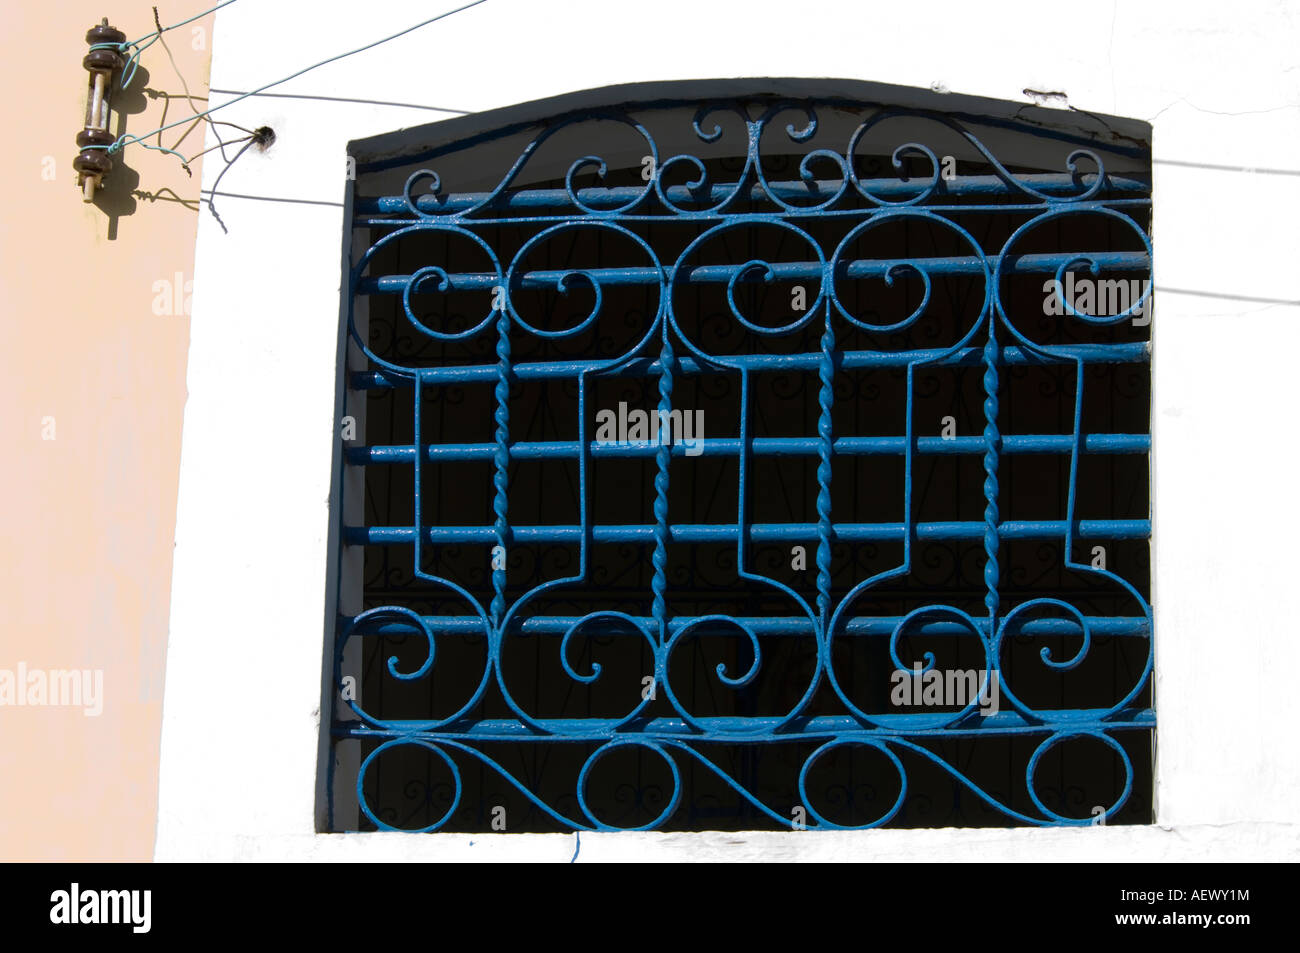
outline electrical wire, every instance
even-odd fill
[[[134,49],[123,69],[122,89],[127,88],[134,77],[138,65],[140,54],[160,38],[162,34],[201,18],[235,2],[235,0],[223,0],[223,2],[198,14],[164,28],[160,28],[135,40],[118,43],[93,44],[89,49],[113,49],[123,54],[130,48]]]
[[[183,156],[164,146],[151,145],[143,140],[169,129],[209,115],[215,111],[293,79],[319,67],[373,48],[437,21],[485,2],[487,0],[474,0],[466,4],[420,22],[391,35],[310,65],[289,75],[198,113],[193,117],[180,120],[136,136],[122,135],[114,143],[104,146],[91,146],[87,148],[105,148],[110,154],[121,151],[125,146],[140,143],[148,148],[176,155],[184,161]],[[165,29],[173,29],[227,5],[235,0],[226,0],[210,10]],[[131,59],[138,61],[138,54],[145,49],[165,31],[149,34],[154,38],[138,49]],[[121,49],[137,44],[141,41],[133,41],[123,44],[104,44],[100,45]],[[129,76],[122,83],[124,88],[130,81]]]

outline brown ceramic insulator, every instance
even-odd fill
[[[102,176],[111,172],[113,166],[112,161],[104,149],[88,149],[81,152],[73,161],[73,167],[78,173]]]
[[[125,63],[124,58],[117,51],[110,49],[96,49],[87,53],[83,60],[83,67],[87,70],[93,72],[99,71],[108,72],[122,68]]]
[[[101,23],[90,28],[86,34],[86,43],[92,46],[107,43],[121,44],[126,42],[126,35],[108,24],[105,17]]]

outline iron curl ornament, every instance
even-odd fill
[[[1097,368],[1137,365],[1149,380],[1150,153],[1140,146],[1012,121],[859,102],[756,97],[719,101],[677,101],[577,112],[401,157],[398,194],[365,194],[365,164],[351,208],[357,249],[348,272],[347,332],[362,362],[347,374],[348,394],[409,400],[409,439],[347,447],[347,468],[407,467],[403,522],[343,521],[342,545],[404,556],[402,599],[342,616],[332,658],[339,688],[332,742],[364,745],[353,787],[362,822],[383,830],[487,829],[466,793],[471,775],[514,793],[546,830],[675,830],[725,794],[758,826],[832,830],[904,823],[916,798],[932,803],[936,770],[959,799],[1001,824],[1087,825],[1119,819],[1141,785],[1155,724],[1151,695],[1153,617],[1144,557],[1132,554],[1151,536],[1149,513],[1097,512],[1087,467],[1111,457],[1146,459],[1150,431],[1101,432],[1088,409],[1127,399],[1088,377]],[[609,446],[592,421],[609,383],[620,382],[663,422],[704,398],[738,410],[713,425],[699,453],[725,462],[716,483],[736,503],[729,519],[691,520],[680,512],[679,493],[692,491],[689,449],[665,440]],[[436,806],[414,824],[373,804],[382,767],[415,753],[440,777]],[[576,513],[553,522],[519,521],[526,465],[540,460],[572,467]],[[475,462],[485,474],[486,519],[450,521],[424,489],[446,462]],[[1055,315],[1043,308],[1043,289],[1073,280],[1130,280],[1146,283],[1120,310],[1097,315],[1068,300]],[[978,493],[955,518],[933,519],[922,477],[938,458],[972,461]],[[809,461],[809,505],[785,520],[770,516],[766,467],[773,458]],[[1036,454],[1058,460],[1060,512],[1027,516],[1015,467]],[[1049,375],[1065,430],[1020,430],[1024,400],[1010,371]],[[563,426],[539,437],[520,408],[524,389],[551,380],[566,383]],[[359,680],[382,699],[381,683],[426,686],[428,710],[389,716],[342,688]],[[917,706],[894,697],[901,676],[926,687],[960,684],[940,659],[963,658],[975,693]],[[434,408],[455,392],[457,415],[473,414],[460,388],[485,388],[478,442],[444,436]],[[1091,782],[1066,777],[1081,746],[1110,763],[1106,803],[1069,809]],[[994,738],[1019,758],[1010,772],[975,771],[951,747]],[[500,747],[531,753],[569,749],[563,783],[543,785]],[[755,409],[774,399],[808,406],[806,431],[774,434]],[[600,715],[543,710],[540,683],[602,699]],[[641,486],[602,484],[598,468],[619,456],[646,465]],[[433,568],[446,547],[482,551],[484,564],[463,577]],[[438,681],[452,639],[481,642],[481,658]],[[849,464],[885,456],[901,477],[863,487]],[[951,398],[966,433],[942,434],[921,408]],[[895,516],[866,518],[843,500],[896,492]],[[810,552],[807,575],[795,579],[759,546]],[[634,758],[659,780],[600,781],[618,758]],[[710,592],[734,584],[755,611],[708,610]],[[608,494],[638,496],[637,520],[603,517]],[[722,715],[700,702],[751,693]],[[395,639],[415,651],[400,658],[373,648]],[[639,811],[610,816],[619,789]],[[741,767],[770,751],[768,775]],[[695,569],[674,568],[680,549],[692,550]],[[512,553],[530,545],[550,550],[511,562]],[[763,677],[778,679],[780,692],[757,695]],[[519,151],[490,171],[505,142]],[[958,584],[930,582],[938,566]],[[1023,560],[1050,561],[1033,576]]]

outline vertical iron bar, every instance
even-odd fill
[[[999,604],[999,511],[998,504],[999,486],[997,474],[1001,439],[997,421],[999,406],[997,395],[999,382],[998,362],[999,352],[996,330],[996,311],[990,313],[988,336],[983,352],[983,385],[985,396],[983,404],[985,423],[983,434],[986,448],[983,460],[985,475],[983,490],[985,499],[983,544],[986,555],[984,574],[986,589],[984,600],[988,613],[990,638],[995,635]]]

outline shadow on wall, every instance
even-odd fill
[[[95,193],[93,204],[108,217],[107,237],[116,241],[119,219],[134,213],[138,203],[133,195],[140,182],[140,174],[127,163],[124,150],[112,154],[113,169],[104,177],[101,187]],[[145,67],[140,65],[131,85],[123,90],[118,83],[113,90],[112,107],[117,119],[116,133],[119,138],[126,133],[127,116],[143,113],[149,106],[144,90],[149,75]]]
[[[188,124],[175,127],[170,133],[175,138],[164,141],[164,134],[156,134],[148,139],[148,144],[177,150],[197,131],[201,132],[208,120],[190,115],[175,116],[171,111],[174,100],[178,105],[191,107],[191,99],[206,106],[207,98],[183,92],[172,92],[150,88],[147,84],[150,77],[145,67],[140,66],[130,86],[126,89],[116,88],[112,107],[117,115],[116,133],[119,138],[128,132],[128,116],[143,114],[153,100],[163,100],[163,110],[156,122],[160,127],[176,121]],[[108,217],[107,239],[116,240],[120,218],[135,214],[141,200],[153,204],[160,201],[177,204],[192,212],[198,212],[202,204],[201,197],[184,198],[167,185],[153,190],[141,188],[141,175],[129,164],[127,149],[113,154],[113,170],[104,178],[102,186],[96,193],[93,204]],[[167,157],[179,163],[180,159]]]

